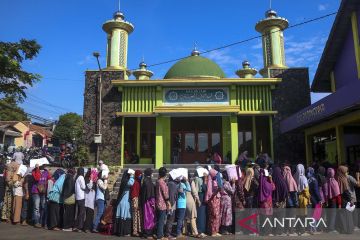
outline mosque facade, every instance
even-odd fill
[[[128,46],[129,42],[128,37],[134,30],[134,26],[124,18],[123,12],[116,12],[113,18],[103,24],[103,29],[107,36],[107,66],[100,71],[88,70],[85,74],[84,110],[84,129],[85,141],[90,147],[92,162],[99,153],[99,158],[107,162],[123,165],[129,162],[130,156],[139,156],[139,163],[155,164],[155,169],[167,164],[185,164],[204,163],[210,153],[218,152],[224,161],[235,163],[240,153],[247,151],[250,158],[254,158],[261,153],[266,153],[276,162],[284,161],[303,162],[305,158],[305,150],[304,133],[298,132],[280,133],[280,122],[310,104],[309,74],[307,68],[288,68],[285,60],[284,31],[288,26],[288,20],[279,16],[273,9],[265,12],[265,18],[256,23],[255,30],[262,35],[263,68],[259,72],[262,77],[256,77],[258,71],[250,66],[249,61],[243,61],[242,67],[235,71],[237,78],[227,78],[223,70],[213,61],[207,58],[195,49],[187,57],[180,60],[171,67],[162,79],[152,79],[153,73],[147,67],[146,63],[141,62],[138,69],[131,71],[127,67]]]

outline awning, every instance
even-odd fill
[[[280,127],[281,133],[285,133],[294,130],[298,129],[302,129],[310,125],[313,125],[320,122],[330,118],[339,115],[346,113],[350,111],[354,111],[360,109],[360,81],[354,81],[356,82],[347,85],[330,95],[307,107],[293,115],[284,120],[280,123]]]

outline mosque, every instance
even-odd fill
[[[134,26],[126,20],[123,13],[119,11],[115,12],[113,19],[106,21],[102,27],[107,36],[106,68],[99,70],[88,70],[85,74],[84,115],[84,127],[85,141],[90,147],[92,161],[96,158],[123,166],[129,162],[129,156],[137,154],[140,164],[154,164],[155,169],[167,164],[185,164],[204,163],[209,153],[218,152],[225,161],[234,163],[241,152],[248,151],[249,158],[254,158],[260,153],[267,153],[275,162],[284,161],[305,161],[305,149],[304,134],[300,132],[292,132],[281,134],[279,122],[311,104],[308,68],[289,68],[286,64],[283,32],[288,26],[288,20],[279,16],[275,10],[267,10],[263,19],[256,23],[255,29],[262,37],[262,47],[264,66],[259,72],[262,77],[256,77],[258,71],[250,66],[249,61],[243,61],[241,69],[234,70],[238,78],[228,78],[219,65],[204,56],[195,49],[186,57],[177,62],[170,68],[162,79],[151,79],[154,73],[147,69],[146,62],[141,62],[138,69],[131,71],[127,67],[128,46],[129,42],[128,37],[134,30]]]

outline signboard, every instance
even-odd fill
[[[164,105],[170,106],[175,105],[229,105],[229,88],[175,88],[173,89],[164,89]]]

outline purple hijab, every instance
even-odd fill
[[[272,195],[273,188],[272,184],[268,181],[268,177],[265,176],[265,173],[263,169],[261,169],[260,172],[259,190],[260,190],[259,198],[260,202],[264,202],[268,200]]]
[[[273,201],[278,202],[282,202],[286,200],[288,196],[288,189],[287,184],[281,172],[281,171],[280,167],[277,166],[273,168],[272,176],[274,184],[275,184],[275,189],[273,193]]]

